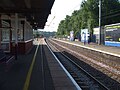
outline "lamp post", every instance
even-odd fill
[[[99,41],[98,43],[100,46],[101,42],[101,0],[99,0]]]

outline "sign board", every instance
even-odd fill
[[[74,39],[74,31],[70,31],[70,41],[73,41]]]
[[[81,32],[81,42],[88,42],[88,36],[90,36],[90,35],[88,31],[88,29],[82,29]]]

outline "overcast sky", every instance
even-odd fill
[[[48,18],[46,25],[44,29],[46,31],[57,31],[57,29],[59,22],[65,18],[67,14],[68,15],[72,15],[71,14],[74,10],[78,10],[80,7],[80,3],[81,5],[82,0],[55,0],[54,4],[52,8],[51,13]]]

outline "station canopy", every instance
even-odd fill
[[[36,27],[40,29],[44,28],[44,26],[47,20],[48,16],[51,12],[51,9],[55,0],[0,0],[0,13],[4,13],[9,15],[13,14],[18,13],[19,17],[26,17],[27,21],[30,22],[30,23],[33,27],[34,28]]]

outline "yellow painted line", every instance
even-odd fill
[[[37,53],[39,47],[39,43],[38,45],[35,52],[33,59],[28,72],[27,75],[26,80],[24,85],[23,90],[28,90],[30,81],[31,76],[33,68],[35,61]]]

